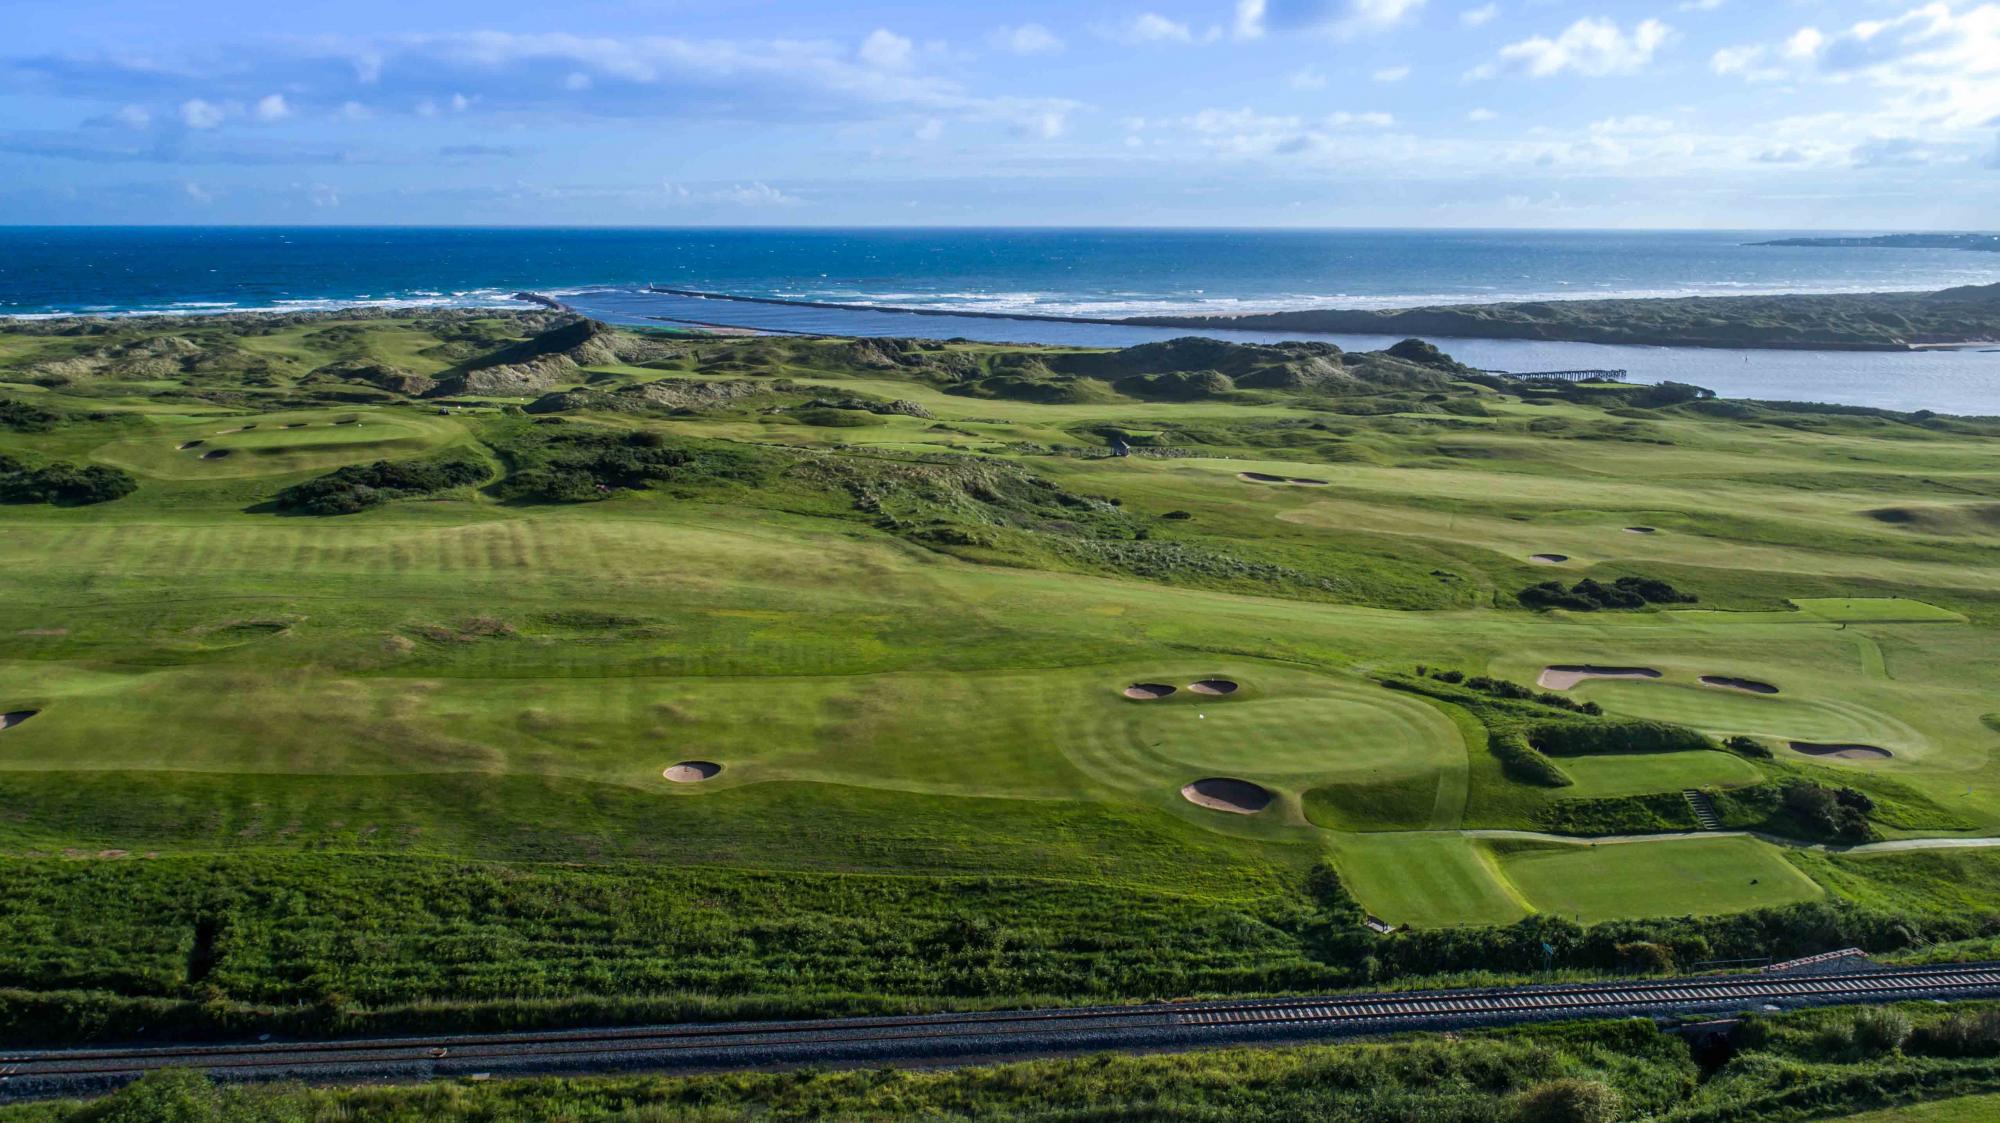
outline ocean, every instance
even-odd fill
[[[1794,232],[725,229],[0,227],[0,315],[308,309],[357,305],[506,305],[516,289],[555,293],[587,312],[632,324],[686,318],[787,330],[1119,345],[1186,331],[785,308],[660,296],[642,291],[649,284],[750,296],[1002,314],[1118,316],[1565,298],[1916,290],[2000,281],[2000,255],[1943,250],[1747,246]],[[1970,413],[2000,413],[2000,353],[1971,351],[1920,354],[1714,351],[1444,339],[1445,349],[1478,366],[1516,370],[1616,366],[1646,380],[1672,378],[1710,386],[1725,394]],[[1344,346],[1379,346],[1382,339],[1329,336]]]

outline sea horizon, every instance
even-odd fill
[[[819,226],[167,225],[0,225],[0,315],[134,314],[293,310],[363,306],[504,306],[522,289],[561,295],[660,284],[746,296],[1034,315],[1139,316],[1583,299],[1912,291],[2000,281],[2000,257],[1968,251],[1755,246],[1747,242],[1826,232],[1793,229],[1611,230],[1538,228],[962,226]]]

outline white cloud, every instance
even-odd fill
[[[997,48],[1021,55],[1049,54],[1061,51],[1065,45],[1061,39],[1041,24],[1031,22],[1017,26],[997,29],[990,38]]]
[[[1390,128],[1396,123],[1393,115],[1383,112],[1351,112],[1341,111],[1326,116],[1323,121],[1326,126],[1332,128],[1366,127],[1373,128]]]
[[[1634,73],[1644,68],[1676,34],[1669,26],[1653,18],[1638,23],[1628,32],[1609,19],[1587,18],[1578,20],[1554,38],[1537,36],[1502,47],[1496,59],[1472,70],[1468,77],[1489,78],[1508,73],[1547,78],[1565,72],[1594,77]]]
[[[885,29],[877,29],[869,34],[859,47],[858,54],[862,61],[871,66],[883,69],[900,69],[908,66],[912,59],[915,44],[909,39]]]
[[[1489,108],[1480,107],[1470,110],[1466,115],[1467,121],[1474,123],[1486,123],[1497,119],[1499,114]]]
[[[1031,112],[1016,120],[1015,125],[1016,132],[1044,139],[1056,139],[1067,131],[1068,108],[1052,108],[1035,112]]]
[[[1646,134],[1660,135],[1674,132],[1677,127],[1673,121],[1662,117],[1643,114],[1602,119],[1591,124],[1588,130],[1594,135],[1602,136]]]
[[[915,138],[921,141],[929,142],[938,140],[942,137],[944,130],[944,124],[940,119],[930,118],[921,123],[914,132]]]
[[[1786,58],[1796,60],[1808,60],[1816,56],[1825,44],[1825,36],[1817,28],[1805,27],[1792,35],[1783,46],[1781,52]]]
[[[572,71],[565,78],[563,82],[563,89],[574,92],[582,92],[591,90],[595,84],[594,80],[590,74],[580,71]]]
[[[804,200],[786,193],[761,181],[745,184],[735,185],[717,193],[720,199],[740,206],[759,207],[782,207],[798,205]]]
[[[1408,77],[1412,72],[1409,66],[1398,65],[1375,70],[1372,75],[1373,81],[1388,83],[1399,82]]]
[[[1237,0],[1234,24],[1234,33],[1238,38],[1253,39],[1262,37],[1265,31],[1266,0]]]
[[[142,130],[151,125],[152,115],[144,106],[132,105],[125,105],[118,110],[111,116],[120,124],[135,130]]]
[[[1113,29],[1110,37],[1132,43],[1163,43],[1190,44],[1195,41],[1195,34],[1187,23],[1173,20],[1151,11],[1140,14],[1128,22]]]
[[[194,98],[183,102],[179,108],[179,117],[186,126],[192,129],[212,129],[217,127],[225,120],[226,112],[223,107],[200,98]]]
[[[461,93],[454,93],[450,100],[450,107],[455,112],[463,112],[470,108],[472,101]]]
[[[330,185],[322,183],[316,183],[311,185],[308,191],[308,197],[311,205],[317,208],[334,208],[340,206],[340,196],[337,189]]]
[[[1683,12],[1701,12],[1712,11],[1722,8],[1728,0],[1681,0],[1676,9]]]
[[[1783,79],[1869,86],[1882,92],[1874,109],[1818,118],[1827,142],[1866,133],[1885,143],[1928,131],[1934,140],[1953,133],[1962,146],[1977,143],[1973,134],[2000,118],[2000,3],[1983,3],[1963,8],[1935,1],[1888,18],[1864,20],[1831,32],[1807,25],[1778,43],[1725,48],[1712,59],[1712,70],[1753,80]],[[1901,151],[1890,147],[1869,149],[1857,162],[1879,167]]]
[[[1272,31],[1322,32],[1344,37],[1394,28],[1416,14],[1427,0],[1236,0],[1234,31],[1238,38],[1257,39]]]
[[[1746,45],[1718,49],[1711,57],[1710,68],[1715,74],[1727,76],[1739,76],[1752,81],[1769,81],[1781,79],[1787,76],[1788,72],[1782,68],[1766,65],[1768,51],[1763,46]]]
[[[1499,13],[1498,3],[1488,3],[1481,6],[1464,10],[1459,15],[1460,22],[1463,26],[1471,28],[1483,26],[1493,21]]]
[[[342,105],[339,111],[339,116],[343,119],[349,121],[363,121],[372,117],[372,112],[360,102],[349,100]]]
[[[1313,91],[1323,89],[1327,86],[1328,80],[1324,74],[1315,69],[1309,67],[1292,72],[1286,81],[1290,88],[1300,91]]]
[[[291,109],[281,94],[274,93],[265,96],[255,103],[252,112],[257,120],[268,123],[284,120],[292,115]]]
[[[187,181],[182,184],[184,194],[191,200],[200,204],[207,204],[213,202],[214,196],[199,184],[191,181]]]

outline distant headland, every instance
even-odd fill
[[[1591,299],[1385,309],[1320,309],[1247,314],[1150,316],[1127,319],[1127,323],[1200,329],[1240,329],[1321,333],[1488,338],[1693,347],[1895,351],[1986,344],[2000,339],[2000,283],[1923,293],[1905,292],[1673,298]]]
[[[2000,252],[2000,235],[1977,233],[1906,233],[1874,236],[1845,236],[1797,237],[1750,243],[1754,246],[1789,247],[1852,248],[1951,249],[1991,252]]]

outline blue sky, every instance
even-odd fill
[[[1883,0],[1137,0],[1131,3],[677,0],[511,5],[440,0],[306,4],[9,0],[0,55],[0,222],[293,223],[1484,226],[1989,229],[2000,226],[2000,2]]]

